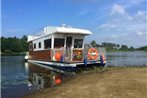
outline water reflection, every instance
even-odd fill
[[[65,75],[61,73],[59,73],[49,69],[41,67],[37,65],[36,65],[26,62],[25,65],[26,72],[28,73],[28,86],[30,90],[36,90],[49,87],[56,85],[61,84],[61,83],[63,80],[62,76],[63,78]]]

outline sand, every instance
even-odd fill
[[[147,98],[147,67],[118,67],[114,68],[107,68],[103,70],[95,69],[96,70],[91,70],[87,72],[82,73],[77,75],[73,78],[58,86],[41,90],[33,93],[23,97],[26,98]]]

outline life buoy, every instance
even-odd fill
[[[90,48],[88,51],[88,58],[91,60],[95,60],[98,56],[98,50],[95,48]]]

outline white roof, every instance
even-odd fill
[[[66,34],[78,34],[82,35],[80,34],[85,35],[89,35],[93,33],[88,30],[84,29],[80,29],[76,28],[68,27],[64,25],[65,26],[60,27],[56,27],[50,26],[44,27],[43,30],[39,31],[38,34],[37,34],[30,36],[29,34],[28,39],[28,41],[33,40],[37,38],[38,38],[51,34],[55,33]]]
[[[58,27],[46,26],[48,27],[44,27],[44,34],[49,34],[58,33],[63,34],[61,33],[66,34],[64,33],[69,34],[78,34],[89,35],[93,33],[91,32],[90,31],[85,29],[81,29],[69,27],[64,27],[66,26],[62,27]]]
[[[57,27],[55,33],[66,33],[79,34],[89,35],[93,33],[88,30],[82,29],[73,28],[61,27]]]

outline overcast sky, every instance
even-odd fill
[[[95,40],[99,43],[104,42],[112,42],[120,44],[125,44],[129,46],[139,47],[142,46],[147,45],[147,5],[146,7],[147,1],[145,0],[1,0],[2,8],[2,36],[9,37],[18,36],[16,37],[21,37],[24,35],[28,35],[35,32],[35,31],[44,26],[49,25],[55,26],[59,26],[63,23],[64,23],[73,27],[88,29],[93,32],[93,34],[87,37],[85,41],[87,43],[91,41],[91,40]]]

